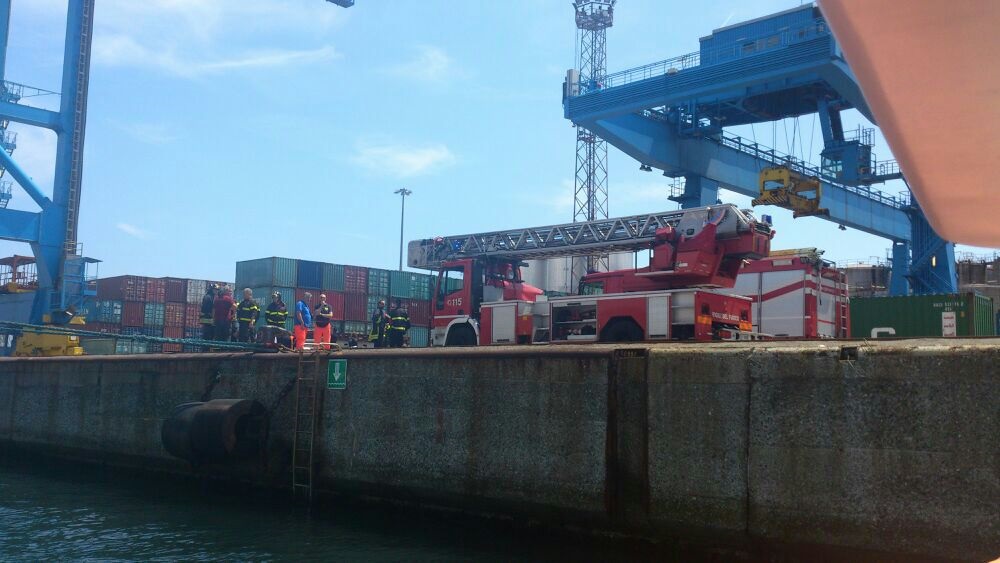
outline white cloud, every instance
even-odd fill
[[[457,75],[457,70],[450,56],[442,49],[436,47],[423,45],[418,47],[414,56],[408,61],[386,68],[385,72],[394,76],[422,82],[442,82]]]
[[[178,138],[172,131],[172,127],[164,123],[127,123],[113,122],[114,126],[134,139],[146,144],[157,145],[163,145],[174,141]]]
[[[453,164],[457,159],[445,144],[434,144],[418,146],[389,143],[390,144],[374,144],[360,143],[352,159],[355,163],[370,170],[399,178],[405,178],[422,175]]]
[[[177,76],[190,77],[219,73],[231,70],[286,66],[294,64],[305,64],[338,58],[339,54],[332,46],[325,46],[314,49],[294,50],[247,51],[230,58],[202,59],[188,58],[171,50],[158,50],[147,48],[128,35],[107,35],[96,40],[92,50],[95,63],[111,66],[131,66],[155,68]]]
[[[148,238],[148,234],[146,231],[135,226],[127,223],[118,223],[116,226],[119,230],[130,236],[140,239],[144,239]]]

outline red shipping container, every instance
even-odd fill
[[[364,293],[344,293],[345,297],[344,316],[346,321],[364,321],[368,320],[367,311],[367,295]]]
[[[164,303],[166,300],[166,283],[165,279],[147,278],[146,283],[146,297],[145,301],[151,303]]]
[[[134,301],[139,302],[146,301],[146,293],[147,285],[146,278],[141,276],[117,276],[97,280],[97,299],[102,300]]]
[[[430,325],[431,318],[431,301],[425,300],[416,300],[414,299],[409,302],[408,312],[412,326],[426,327]]]
[[[122,312],[122,326],[127,327],[142,327],[144,324],[144,317],[145,303],[141,302],[124,302]]]
[[[185,311],[185,321],[184,326],[189,327],[200,327],[200,305],[194,304],[187,304]]]
[[[363,267],[351,266],[344,266],[344,289],[345,293],[365,294],[368,290],[368,269]]]
[[[345,294],[342,292],[330,290],[325,290],[324,292],[327,296],[327,303],[332,307],[333,319],[335,321],[343,321],[345,318]]]
[[[185,323],[186,303],[172,303],[168,302],[165,306],[164,315],[164,327],[183,327]]]
[[[163,337],[167,338],[180,339],[184,338],[184,327],[176,326],[165,326],[163,332]],[[172,344],[164,343],[162,346],[162,351],[174,353],[181,352],[183,348],[183,344]]]
[[[182,303],[186,302],[187,296],[187,280],[178,278],[164,278],[166,289],[165,298],[167,302]]]

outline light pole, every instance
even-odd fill
[[[399,255],[399,271],[402,271],[403,267],[403,230],[405,215],[405,198],[413,193],[412,191],[404,188],[401,188],[393,192],[401,196],[401,215],[400,232]]]

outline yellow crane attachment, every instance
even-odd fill
[[[777,166],[763,169],[760,173],[759,180],[760,196],[752,201],[752,205],[774,205],[792,210],[794,218],[819,215],[829,215],[829,210],[820,207],[821,195],[821,186],[818,178],[813,176],[805,176],[785,166]]]

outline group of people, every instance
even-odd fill
[[[200,313],[203,340],[250,342],[254,340],[257,323],[261,312],[249,288],[243,289],[243,299],[238,303],[233,299],[231,287],[210,284],[202,301]],[[307,292],[294,305],[292,344],[295,349],[303,349],[310,332],[314,343],[320,348],[328,349],[331,342],[337,342],[337,336],[333,330],[333,308],[328,304],[326,294],[319,294],[319,304],[311,306],[312,294]],[[375,348],[403,346],[405,334],[410,327],[409,315],[397,299],[393,307],[387,314],[384,300],[380,300],[372,317],[368,340]],[[287,318],[290,313],[279,292],[275,291],[271,296],[272,300],[263,313],[266,326],[284,329]],[[351,346],[356,347],[356,339],[351,337]]]

